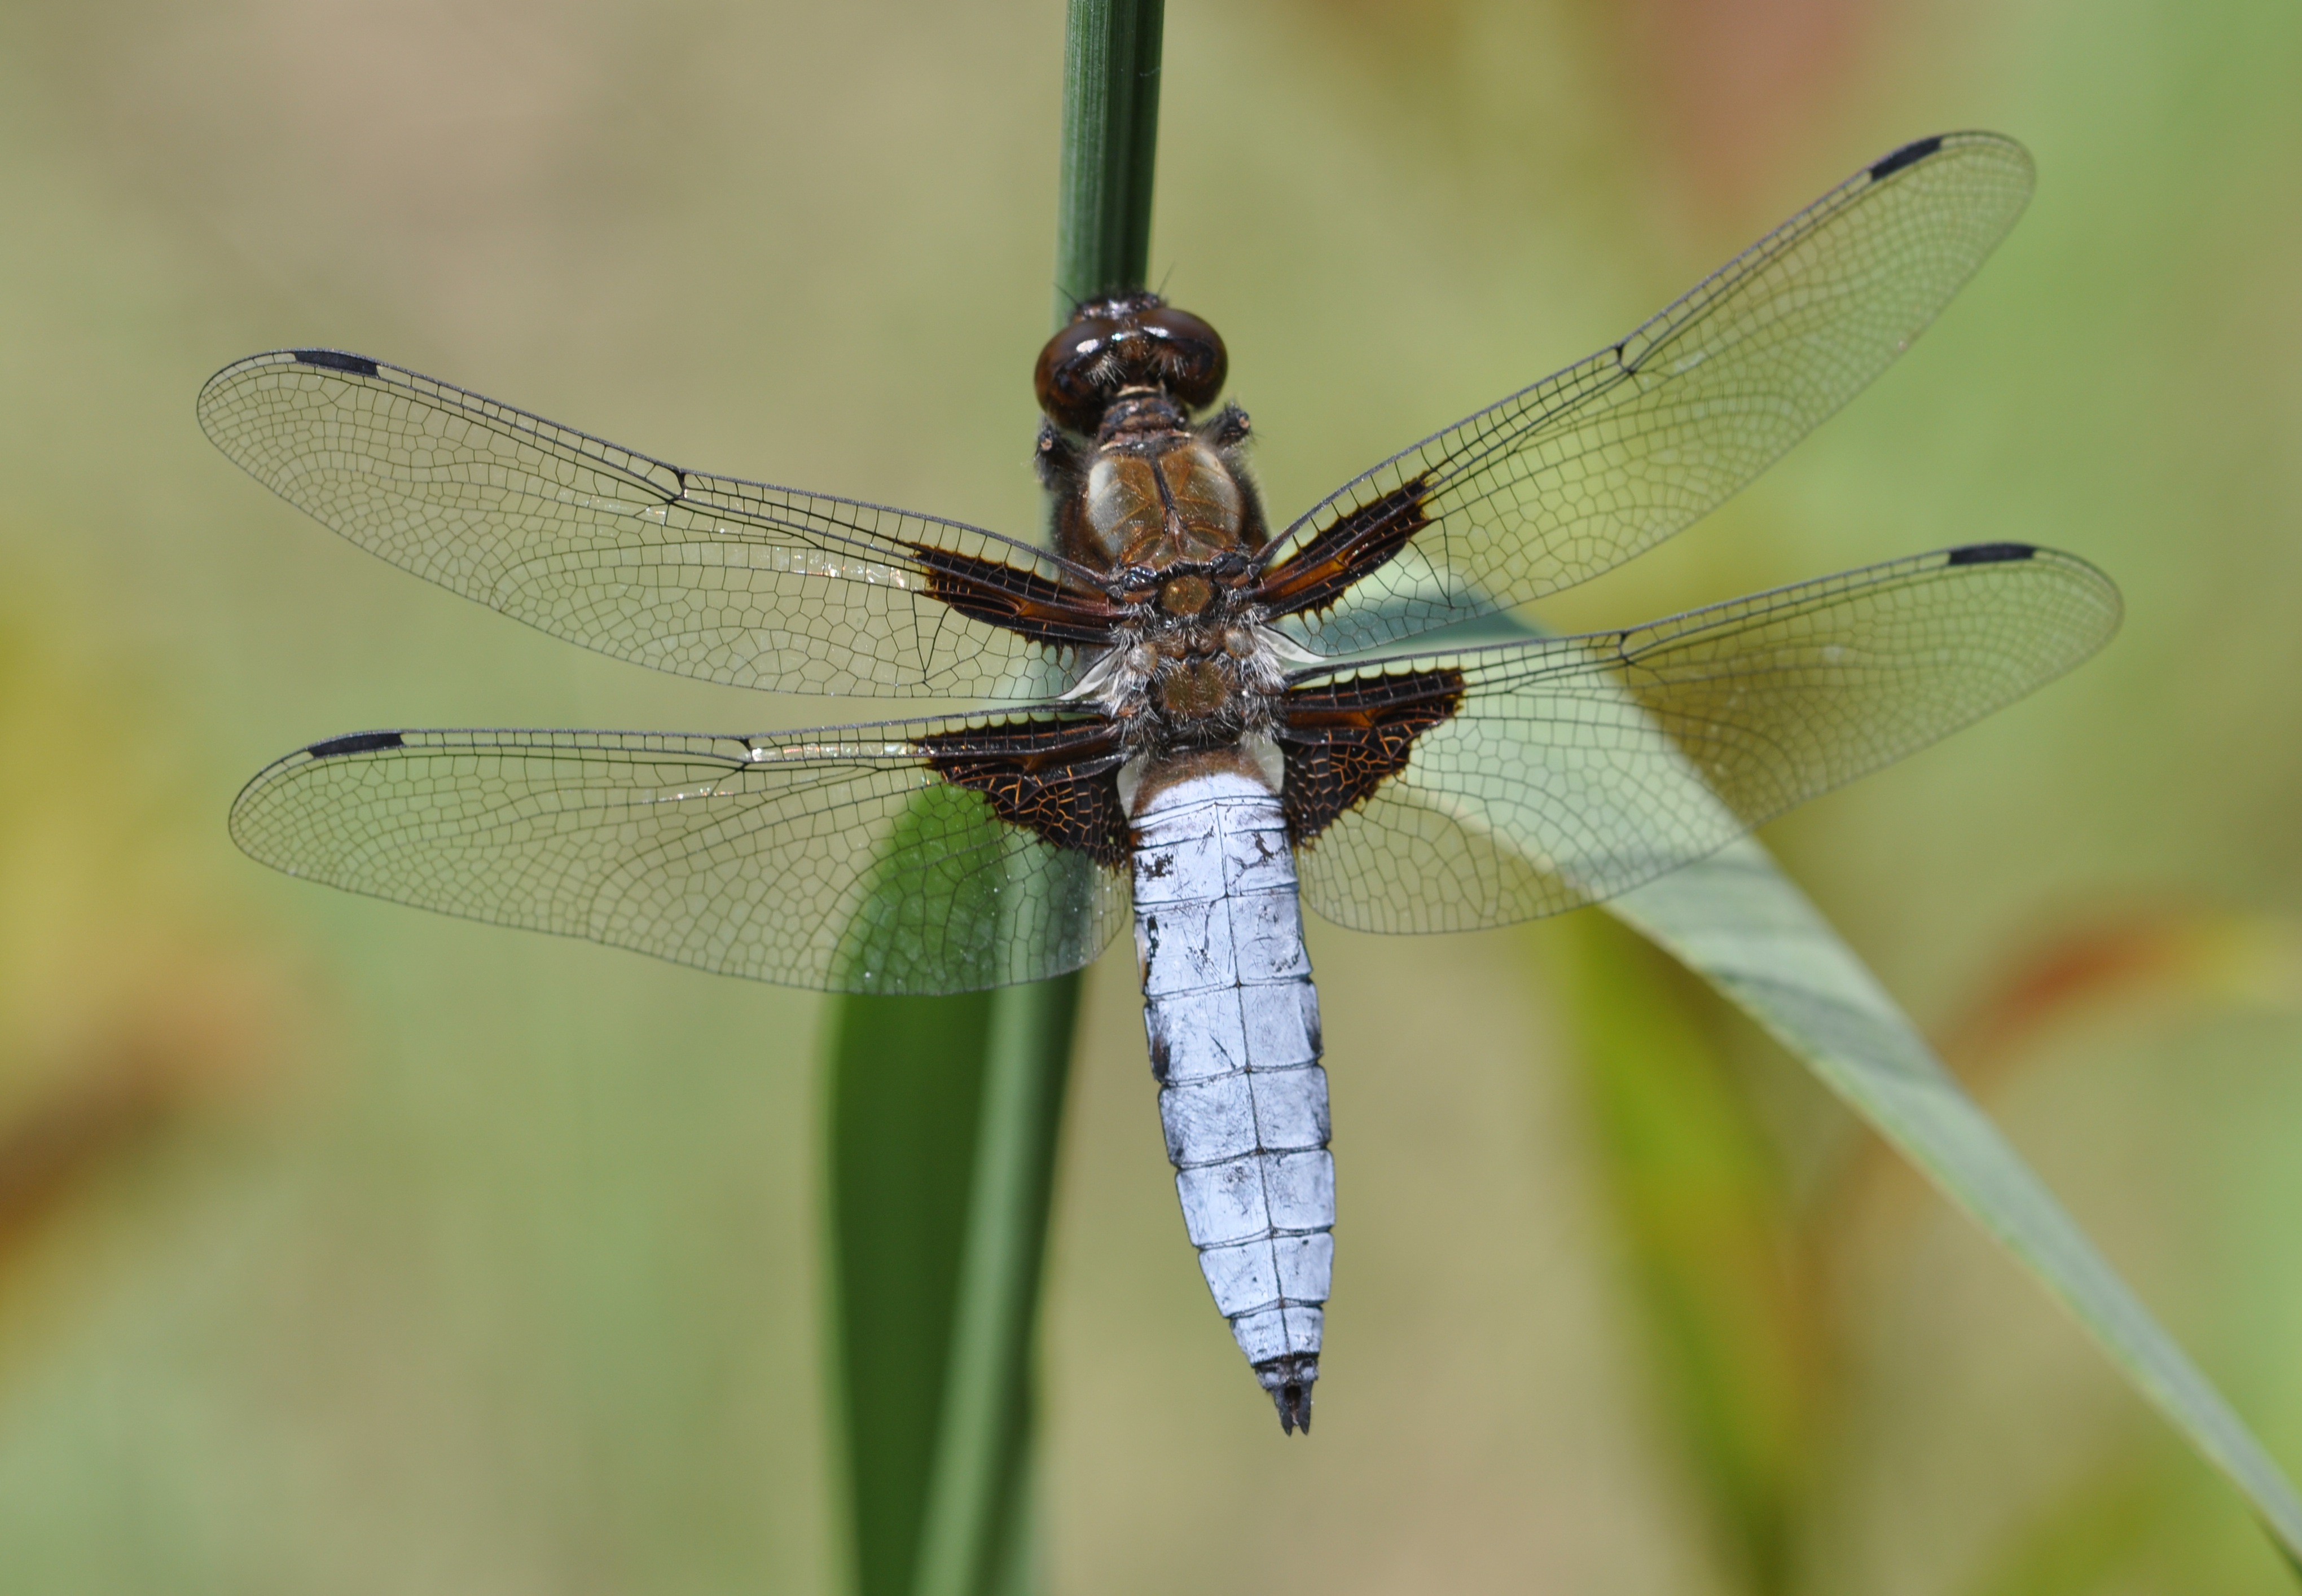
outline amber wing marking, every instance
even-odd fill
[[[1369,797],[1382,782],[1407,766],[1416,739],[1454,715],[1462,702],[1466,681],[1460,669],[1452,668],[1400,673],[1294,691],[1286,698],[1284,728],[1279,735],[1286,765],[1282,804],[1291,839],[1298,847],[1312,843],[1327,826]]]
[[[1265,575],[1257,600],[1273,615],[1321,611],[1336,602],[1349,586],[1391,560],[1429,521],[1424,504],[1430,483],[1426,475],[1416,476],[1372,501],[1347,512],[1319,531],[1292,556]]]
[[[1102,719],[1016,721],[924,736],[917,743],[933,768],[953,785],[982,794],[1003,821],[1029,829],[1051,844],[1084,853],[1098,864],[1117,869],[1129,858],[1130,832],[1114,776],[1122,756],[1117,728]]]
[[[909,544],[927,573],[930,594],[965,615],[1007,629],[1038,642],[1060,643],[1108,643],[1121,613],[1102,595],[1078,592],[1045,578],[993,560],[969,556],[930,544]]]

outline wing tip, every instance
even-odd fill
[[[222,448],[224,441],[216,436],[211,423],[211,412],[216,407],[231,403],[230,396],[245,375],[290,364],[348,375],[378,377],[385,367],[374,358],[342,350],[315,348],[276,349],[243,357],[218,369],[202,384],[196,404],[203,426]]]
[[[1937,134],[1909,141],[1878,159],[1856,176],[1867,186],[1877,185],[1907,170],[1943,155],[1993,155],[2020,168],[2021,182],[2025,185],[2035,180],[2034,163],[2029,152],[2020,141],[2004,134],[1984,130],[1965,130]]]
[[[1938,134],[1907,143],[1878,160],[1867,170],[1869,180],[1875,184],[1937,154],[1944,146],[1948,136]]]

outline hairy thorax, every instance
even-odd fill
[[[1091,445],[1081,449],[1052,433],[1042,440],[1041,458],[1057,494],[1055,536],[1059,552],[1103,575],[1123,614],[1112,647],[1074,692],[1097,703],[1120,724],[1135,778],[1149,764],[1195,769],[1239,763],[1276,779],[1270,735],[1288,659],[1302,656],[1264,624],[1267,616],[1251,598],[1267,535],[1256,494],[1239,455],[1248,432],[1244,414],[1231,407],[1196,428],[1178,405],[1157,392],[1130,392],[1112,403]]]

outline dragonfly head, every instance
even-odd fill
[[[1219,334],[1204,320],[1170,306],[1155,294],[1140,291],[1091,299],[1079,307],[1071,322],[1044,347],[1036,366],[1035,387],[1041,409],[1061,427],[1092,436],[1102,424],[1105,407],[1126,390],[1160,393],[1192,410],[1213,403],[1227,375],[1227,353]]]

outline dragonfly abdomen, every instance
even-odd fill
[[[1165,1137],[1189,1232],[1210,1289],[1289,1432],[1307,1427],[1332,1263],[1333,1180],[1316,997],[1303,943],[1294,865],[1278,795],[1246,772],[1224,768],[1154,786],[1133,819],[1135,914],[1149,1043]]]

